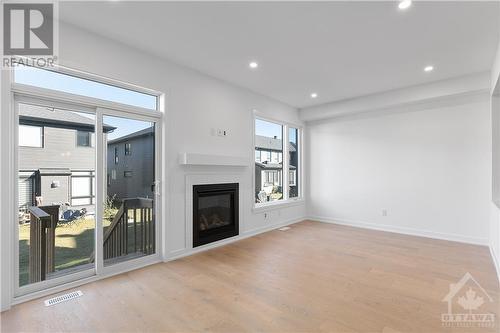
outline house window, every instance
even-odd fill
[[[257,162],[261,162],[261,151],[259,150],[255,150],[255,161]]]
[[[274,163],[282,163],[282,154],[281,152],[277,152],[273,151],[272,153],[271,151],[271,162]]]
[[[265,120],[256,118],[255,121],[255,205],[257,206],[274,201],[286,200],[300,197],[300,180],[299,178],[301,165],[300,162],[300,135],[301,131],[299,128]]]
[[[131,155],[131,144],[129,143],[125,143],[125,155]]]
[[[95,176],[93,171],[76,171],[72,172],[71,179],[71,205],[73,206],[90,205],[94,204],[95,194]]]
[[[117,164],[118,164],[119,160],[118,153],[118,147],[115,147],[114,150],[114,163]]]
[[[124,176],[125,178],[129,178],[132,177],[132,171],[124,171]]]
[[[28,147],[43,148],[43,127],[37,126],[19,125],[19,146],[24,147]]]
[[[283,154],[283,125],[259,119],[255,119],[255,150],[260,152],[260,160],[255,159],[255,173],[256,177],[255,184],[255,203],[259,204],[272,201],[284,200],[282,178],[283,170],[283,166],[280,162],[279,156]]]
[[[267,162],[271,161],[271,152],[269,151],[261,151],[261,162]]]
[[[112,169],[111,172],[111,178],[112,180],[116,180],[116,169]]]
[[[86,131],[79,131],[78,129],[77,134],[77,146],[80,147],[91,147],[91,133]]]

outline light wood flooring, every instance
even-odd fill
[[[75,300],[46,308],[42,298],[18,305],[1,315],[2,332],[26,331],[131,332],[153,331],[174,332],[413,332],[499,332],[499,286],[488,248],[464,244],[308,221],[292,225],[289,231],[275,230],[195,255],[170,262],[158,264],[79,287],[85,295]],[[495,328],[456,328],[442,327],[441,314],[447,311],[446,303],[442,302],[452,283],[457,283],[466,272],[470,272],[492,298],[492,302],[485,298],[479,312],[497,315]]]

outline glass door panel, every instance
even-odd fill
[[[17,181],[18,193],[18,219],[16,223],[18,230],[18,255],[19,286],[45,281],[94,267],[95,219],[95,171],[96,165],[95,116],[91,114],[22,103],[18,103],[19,118],[18,125],[18,177]]]
[[[103,218],[103,257],[105,266],[155,253],[156,242],[154,206],[155,208],[155,123],[151,122],[115,116],[105,115],[103,119],[103,131],[105,175]]]

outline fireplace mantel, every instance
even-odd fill
[[[184,165],[204,165],[221,166],[225,166],[248,167],[250,164],[248,158],[240,156],[216,155],[209,154],[191,153],[183,152],[179,154],[179,164]]]

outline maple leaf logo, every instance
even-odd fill
[[[470,288],[469,288],[465,295],[465,297],[461,295],[458,299],[458,304],[462,306],[465,310],[469,310],[469,314],[470,313],[474,310],[478,309],[484,302],[484,301],[483,297],[479,296],[477,296],[475,291]]]

